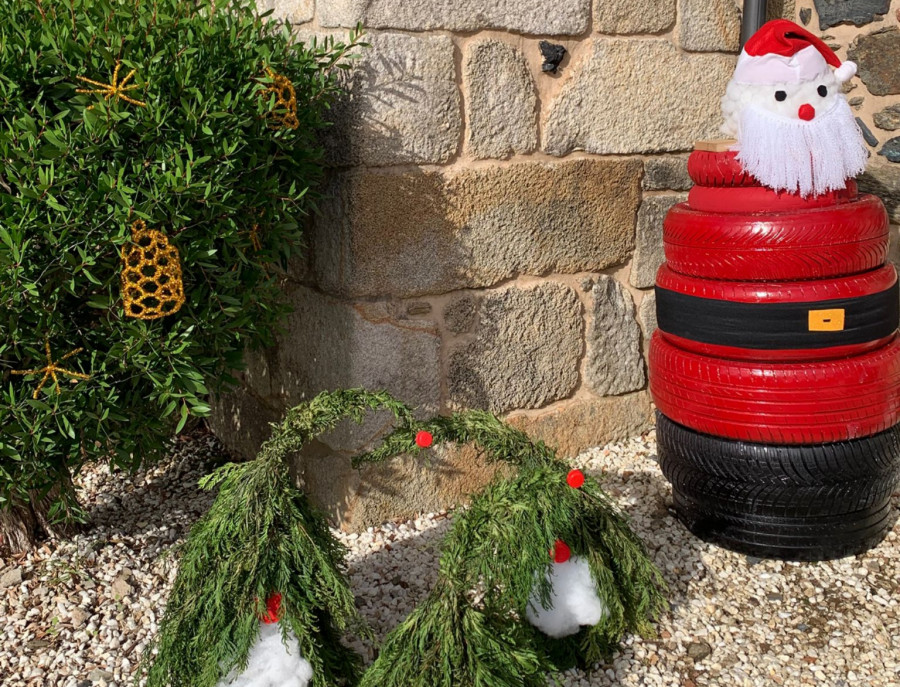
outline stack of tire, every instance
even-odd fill
[[[687,201],[672,208],[664,223],[665,262],[658,272],[656,291],[659,328],[650,342],[650,389],[658,410],[657,435],[661,468],[673,487],[675,508],[679,517],[698,537],[753,556],[803,560],[822,560],[860,553],[879,543],[895,522],[890,498],[900,479],[900,358],[898,279],[894,267],[887,262],[889,220],[880,199],[859,194],[854,181],[841,191],[807,199],[766,189],[742,170],[733,153],[695,150],[688,163],[694,185]]]

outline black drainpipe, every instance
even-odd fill
[[[765,23],[766,19],[767,0],[744,0],[741,30],[741,39],[740,43],[742,48],[748,39]]]

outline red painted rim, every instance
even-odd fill
[[[735,302],[762,303],[809,302],[860,297],[888,290],[897,280],[897,271],[891,263],[864,273],[836,278],[800,281],[754,282],[705,279],[681,274],[672,270],[667,264],[663,264],[657,274],[656,283],[658,287],[696,297]]]
[[[791,363],[842,358],[862,354],[884,346],[892,340],[895,335],[889,336],[869,342],[816,349],[783,349],[775,350],[742,348],[698,342],[660,331],[661,336],[674,346],[702,355],[726,359],[750,361]]]
[[[831,206],[836,204],[850,202],[857,198],[858,192],[856,182],[850,180],[846,188],[821,195],[804,198],[798,194],[780,193],[764,187],[718,187],[694,186],[689,193],[688,204],[691,209],[702,212],[755,214],[760,212],[787,211]]]
[[[736,153],[731,151],[723,152],[715,152],[695,150],[690,155],[688,161],[688,173],[694,183],[699,186],[716,187],[757,187],[761,186],[760,182],[744,171],[740,164],[736,159]]]
[[[806,444],[840,441],[864,437],[886,430],[900,421],[900,339],[894,336],[888,344],[876,350],[854,357],[787,365],[774,363],[728,360],[701,355],[676,347],[656,331],[651,340],[650,355],[650,391],[659,410],[674,421],[697,431],[716,436],[761,443]]]
[[[667,215],[663,230],[665,254],[670,269],[682,274],[704,278],[755,281],[822,279],[864,272],[882,266],[887,259],[889,218],[881,201],[872,195],[863,195],[858,201],[814,209],[752,215],[697,212],[684,203],[674,206]]]

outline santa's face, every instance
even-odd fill
[[[738,137],[741,112],[748,106],[758,107],[769,112],[789,119],[811,121],[817,116],[831,110],[837,100],[843,97],[840,85],[833,74],[830,69],[817,79],[799,83],[779,83],[768,85],[730,83],[723,101],[723,113],[725,117],[724,132],[731,137]]]
[[[796,193],[806,197],[844,188],[847,180],[864,170],[868,154],[853,115],[833,73],[829,71],[814,79],[798,83],[748,84],[732,80],[721,103],[725,122],[722,129],[727,135],[737,138],[737,159],[746,170],[766,186],[775,190]]]

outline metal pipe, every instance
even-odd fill
[[[766,22],[767,0],[744,0],[743,9],[740,44],[742,49],[747,40]]]

